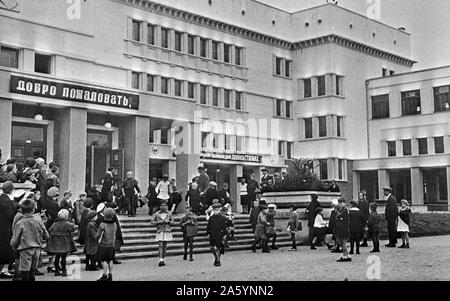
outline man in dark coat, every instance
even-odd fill
[[[250,179],[247,183],[247,195],[248,201],[247,199],[248,208],[247,212],[250,212],[254,205],[254,203],[256,199],[256,195],[255,191],[258,190],[259,190],[259,184],[256,179],[256,175],[255,174],[251,174]]]
[[[396,247],[397,241],[397,227],[398,209],[397,202],[396,198],[392,194],[392,188],[388,187],[383,188],[385,197],[387,201],[385,211],[385,217],[387,221],[388,225],[388,229],[389,243],[385,247]]]
[[[330,192],[335,192],[339,193],[340,192],[340,188],[339,187],[336,183],[337,182],[333,181],[328,190]]]
[[[158,194],[155,189],[156,189],[157,184],[157,180],[156,178],[152,178],[149,186],[147,196],[146,196],[149,202],[148,201],[148,206],[149,210],[148,214],[151,216],[156,212],[159,206]]]
[[[204,204],[203,202],[204,207],[209,208],[212,204],[213,206],[213,200],[215,199],[219,199],[218,194],[217,187],[217,183],[213,182],[215,181],[210,181],[208,189],[205,191],[204,198]]]
[[[134,178],[133,172],[129,171],[128,173],[127,171],[127,177],[122,186],[122,192],[125,199],[125,204],[127,205],[128,209],[128,216],[133,218],[136,214],[138,194],[140,193],[140,189],[138,185],[138,181]]]
[[[363,222],[364,228],[367,224],[367,222],[370,214],[369,209],[369,203],[367,199],[366,199],[363,194],[363,198],[358,201],[358,208],[360,211],[363,217]],[[363,236],[363,243],[359,246],[362,247],[368,247],[367,238],[367,234],[366,232]]]
[[[205,192],[208,188],[210,180],[208,175],[206,172],[204,167],[200,166],[198,169],[199,174],[198,179],[198,188],[201,194],[205,193]]]
[[[219,200],[222,205],[223,206],[230,202],[230,198],[229,191],[228,192],[229,187],[228,183],[223,183],[222,187],[218,192],[218,196]]]
[[[308,238],[308,242],[311,246],[314,236],[314,226],[315,218],[317,214],[317,208],[321,206],[319,201],[318,200],[318,196],[315,194],[311,194],[311,201],[308,205],[305,211],[306,216],[307,214],[308,220],[308,225],[309,231]]]
[[[13,202],[11,195],[12,191],[14,190],[14,186],[12,182],[7,181],[1,187],[3,192],[0,196],[0,273],[1,271],[0,278],[10,278],[13,276],[7,272],[8,271],[3,272],[4,265],[8,265],[14,262],[14,253],[10,243],[12,236],[12,225],[15,214]]]
[[[102,202],[108,202],[112,201],[112,197],[113,177],[113,173],[112,175],[113,168],[109,167],[102,181],[101,198]]]
[[[260,182],[262,192],[267,191],[267,187],[269,184],[269,180],[271,180],[273,185],[274,179],[274,178],[268,174],[268,170],[265,168],[261,169],[263,175]]]

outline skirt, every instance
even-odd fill
[[[99,246],[97,252],[97,260],[100,261],[104,262],[109,261],[113,261],[115,257],[115,251],[114,247],[107,247]]]
[[[172,233],[170,232],[161,232],[156,235],[155,240],[156,242],[167,241],[172,241],[173,239]]]
[[[400,218],[398,218],[397,232],[409,232],[409,226]]]

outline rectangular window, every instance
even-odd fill
[[[188,35],[188,54],[195,55],[195,36],[191,35]]]
[[[284,143],[286,142],[282,141],[278,141],[278,154],[279,156],[283,156],[284,154]]]
[[[202,148],[208,148],[208,143],[209,145],[208,141],[209,133],[205,132],[202,132]]]
[[[312,89],[311,82],[312,84],[311,78],[308,78],[303,80],[304,86],[304,98],[310,98],[312,95]]]
[[[411,140],[409,139],[407,140],[402,140],[403,152],[403,156],[411,156],[412,154]]]
[[[35,72],[49,74],[51,73],[51,56],[37,53],[35,53]]]
[[[292,101],[286,101],[286,106],[285,117],[287,118],[291,118],[292,107],[293,103]]]
[[[242,60],[243,48],[239,47],[235,47],[235,64],[241,66],[243,64]]]
[[[277,75],[281,75],[282,71],[282,65],[283,59],[278,57],[276,57],[275,62],[275,74]]]
[[[242,136],[236,136],[236,151],[241,152],[243,151],[244,139],[244,137]]]
[[[282,116],[282,108],[283,100],[280,99],[276,99],[276,113],[275,113],[278,117]]]
[[[328,178],[328,163],[326,159],[322,159],[324,160],[319,160],[320,180],[327,180]]]
[[[287,77],[291,77],[291,71],[292,61],[288,60],[285,60],[285,76]]]
[[[225,135],[225,143],[224,147],[225,145],[225,150],[232,150],[232,136],[230,135]]]
[[[3,47],[3,45],[0,49],[0,65],[3,66],[13,68],[18,68],[18,62],[19,50],[17,49],[12,48],[8,47]]]
[[[153,143],[151,144],[155,143],[155,132],[154,130],[150,130],[149,141],[149,143]]]
[[[339,116],[338,115],[336,119],[337,121],[337,137],[343,137],[342,129],[343,123],[343,117]]]
[[[165,28],[161,28],[161,47],[164,48],[169,48],[169,29]]]
[[[395,71],[394,70],[390,70],[389,72],[390,76],[394,75],[395,73]]]
[[[292,159],[293,147],[294,143],[293,145],[293,142],[287,142],[286,153],[287,160],[288,159]]]
[[[343,178],[344,172],[344,164],[343,160],[339,159],[338,162],[338,178],[341,180],[345,179]]]
[[[309,139],[313,138],[312,123],[312,118],[306,118],[305,120],[304,118],[305,126],[305,139]]]
[[[219,58],[219,42],[215,41],[212,41],[212,59],[214,60],[218,60]]]
[[[141,26],[142,22],[136,20],[132,20],[132,40],[139,42],[141,41]]]
[[[154,88],[155,76],[148,74],[147,75],[147,91],[152,92],[154,92]]]
[[[182,96],[182,92],[183,82],[180,80],[175,80],[174,82],[175,86],[174,89],[175,87],[174,91],[175,89],[174,93],[175,91],[175,96],[179,96],[180,97]]]
[[[418,141],[419,155],[424,155],[428,154],[428,143],[427,138],[419,138]]]
[[[208,86],[204,85],[201,85],[200,88],[200,102],[201,104],[205,104],[205,106],[208,102],[207,99],[209,98],[207,97],[208,91]]]
[[[188,82],[188,98],[193,99],[195,98],[195,84],[191,82]]]
[[[236,91],[235,96],[236,97],[235,102],[235,109],[237,110],[241,110],[243,109],[242,102],[243,93],[241,92]]]
[[[140,73],[136,72],[132,72],[132,88],[135,89],[140,89]]]
[[[175,51],[177,51],[182,52],[183,38],[183,33],[181,32],[177,32],[176,30],[175,35]]]
[[[227,44],[224,44],[224,62],[227,63],[231,63],[231,45]]]
[[[219,106],[219,92],[220,92],[219,88],[213,87],[213,106]]]
[[[396,155],[396,141],[389,141],[387,142],[388,152],[388,156],[391,157],[395,157]]]
[[[444,153],[444,137],[434,137],[435,151],[436,154],[440,154]]]
[[[435,112],[448,111],[450,110],[450,86],[443,86],[441,87],[434,87],[434,104]]]
[[[372,119],[376,119],[389,118],[390,114],[389,107],[389,94],[383,94],[385,95],[372,96]]]
[[[336,95],[343,95],[343,88],[342,90],[343,82],[343,76],[336,76]]]
[[[206,58],[207,56],[207,39],[201,38],[200,39],[200,56]]]
[[[164,145],[170,144],[169,143],[169,133],[170,129],[161,129],[161,139],[160,143]]]
[[[153,45],[155,44],[155,33],[156,27],[154,25],[148,24],[147,27],[147,43]]]
[[[224,91],[224,107],[226,108],[230,108],[231,104],[231,91],[226,89]]]
[[[325,81],[325,76],[319,76],[318,78],[317,76],[318,91],[317,91],[318,96],[324,96],[326,94]]]
[[[169,78],[161,77],[161,93],[164,94],[169,94]]]
[[[319,122],[319,137],[326,137],[327,135],[327,121],[326,116],[322,116],[318,118]]]
[[[402,106],[402,115],[404,116],[421,114],[421,107],[420,90],[415,90],[413,91],[402,92],[401,94]]]
[[[219,149],[220,145],[220,142],[221,134],[214,133],[213,136],[213,145],[212,145],[214,149]]]
[[[388,69],[386,68],[382,68],[382,76],[384,77],[388,76]]]

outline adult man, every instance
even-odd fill
[[[329,192],[340,192],[340,189],[338,185],[337,185],[335,181],[332,181],[332,183],[329,188]]]
[[[361,192],[359,193],[358,208],[362,214],[363,218],[363,223],[365,227],[367,226],[367,222],[369,218],[370,213],[369,210],[369,203],[367,199],[365,198],[363,193]],[[367,239],[368,233],[364,233],[363,242],[360,246],[361,247],[368,247]]]
[[[396,224],[398,216],[398,211],[397,202],[396,198],[392,194],[392,188],[388,187],[383,188],[385,198],[387,201],[385,211],[385,216],[388,225],[388,229],[389,243],[385,246],[391,248],[396,247],[397,241],[397,224]]]
[[[138,180],[134,179],[134,175],[132,171],[128,171],[126,176],[126,180],[124,182],[122,186],[122,193],[124,197],[126,206],[128,207],[128,216],[130,217],[134,217],[136,213],[138,194],[140,193],[140,189],[138,185]]]
[[[308,243],[311,244],[314,237],[314,228],[315,218],[317,214],[317,208],[321,206],[318,200],[318,196],[315,194],[311,194],[311,201],[308,205],[305,211],[306,216],[307,214],[308,220],[309,233],[308,238]]]
[[[112,175],[113,168],[109,167],[102,181],[102,187],[100,195],[101,197],[101,201],[104,202],[110,202],[112,201],[112,197],[113,177],[113,173]]]
[[[219,200],[223,206],[224,206],[229,203],[230,203],[230,195],[228,191],[229,187],[228,183],[223,183],[222,186],[223,187],[219,190],[218,195]]]
[[[201,194],[202,195],[208,188],[209,183],[210,181],[209,177],[206,172],[204,167],[200,166],[201,167],[198,167],[199,176],[198,177],[198,188]]]
[[[265,168],[261,169],[263,175],[260,182],[261,186],[261,190],[265,191],[267,188],[270,179],[271,180],[273,184],[273,180],[274,181],[272,176],[268,175],[268,170]]]
[[[247,212],[250,212],[253,207],[253,203],[254,203],[256,199],[256,195],[255,191],[258,190],[259,190],[259,184],[256,180],[256,176],[255,174],[251,174],[250,179],[247,184],[247,188],[248,196],[247,194],[248,201],[248,205]]]
[[[157,179],[153,177],[150,182],[150,184],[148,190],[147,196],[146,196],[148,200],[148,206],[149,210],[148,214],[151,216],[156,212],[159,206],[158,195],[155,190],[157,185]]]
[[[14,254],[10,242],[12,235],[12,225],[15,213],[12,194],[14,187],[13,182],[8,181],[3,184],[1,188],[2,192],[0,196],[0,273],[0,279],[12,278],[12,276],[8,271],[5,266],[10,264],[14,262]]]
[[[217,183],[213,181],[212,180],[209,184],[208,188],[204,193],[204,200],[203,204],[205,208],[207,208],[212,205],[213,205],[213,200],[215,199],[219,199],[218,194],[217,187]]]

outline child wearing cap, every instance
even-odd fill
[[[214,204],[220,203],[218,198],[216,198],[212,200],[212,204],[207,208],[205,212],[206,216],[206,220],[208,221],[210,217],[214,214]]]
[[[291,239],[292,243],[292,247],[288,250],[291,251],[297,251],[296,231],[301,230],[301,225],[302,225],[297,212],[297,208],[295,205],[291,205],[290,210],[289,222],[288,223],[287,230],[290,234]]]
[[[398,248],[404,248],[408,249],[410,248],[409,241],[409,233],[410,217],[411,211],[408,205],[409,205],[407,200],[403,199],[401,201],[401,207],[399,212],[398,221],[397,232],[401,233],[402,239],[402,245]]]
[[[83,208],[81,214],[80,220],[78,226],[78,230],[79,234],[78,241],[79,244],[84,245],[86,230],[87,225],[89,221],[87,217],[88,212],[92,209],[94,202],[91,198],[86,198],[84,202],[83,203]]]
[[[180,223],[182,229],[184,246],[184,253],[183,260],[187,260],[187,251],[189,246],[190,254],[190,261],[193,261],[193,249],[194,239],[197,234],[198,229],[197,216],[192,212],[192,208],[187,205],[185,215],[181,218]]]
[[[65,209],[61,209],[58,213],[58,217],[50,228],[49,231],[49,237],[47,245],[45,251],[49,254],[55,255],[54,267],[55,269],[55,276],[67,276],[66,261],[67,254],[72,253],[76,251],[76,247],[72,235],[75,230],[74,224],[68,221],[69,215],[69,211]]]
[[[43,243],[47,239],[49,235],[43,223],[34,217],[33,213],[35,209],[34,194],[31,193],[26,199],[20,202],[21,212],[21,216],[16,216],[17,219],[14,225],[13,234],[11,241],[11,246],[19,252],[18,269],[22,276],[22,281],[34,281],[41,251],[43,247]]]
[[[214,266],[221,266],[220,258],[224,248],[223,243],[223,238],[226,233],[226,224],[227,220],[226,220],[225,216],[220,213],[222,205],[218,202],[213,205],[213,214],[208,221],[207,228],[207,233],[209,236],[211,253],[212,252],[215,258],[214,262]]]
[[[114,220],[115,213],[112,208],[105,208],[103,214],[104,219],[100,224],[98,229],[96,235],[99,241],[97,252],[97,260],[102,262],[103,266],[103,275],[97,281],[112,281],[113,265],[113,261],[115,257],[115,242],[116,236],[117,226]]]
[[[86,216],[86,219],[88,222],[85,228],[84,250],[86,257],[86,271],[94,271],[98,270],[96,265],[97,261],[96,255],[98,250],[98,242],[97,231],[98,229],[96,223],[97,216],[97,212],[93,210],[89,210]]]
[[[356,254],[360,254],[359,247],[360,249],[360,242],[363,235],[365,223],[364,217],[361,211],[359,210],[357,202],[352,200],[350,203],[349,217],[350,229],[350,243],[351,249],[349,254],[354,255],[354,247],[356,243]]]
[[[84,192],[80,194],[78,199],[74,202],[73,207],[73,218],[76,225],[79,225],[84,208],[84,202],[85,202],[87,198],[87,194]]]
[[[377,204],[374,202],[370,204],[370,214],[367,223],[369,234],[372,240],[373,244],[373,250],[369,252],[371,253],[375,253],[380,252],[379,245],[379,226],[381,222],[381,218],[378,213],[377,210]]]
[[[342,197],[338,199],[338,211],[336,217],[336,226],[335,224],[336,229],[335,233],[336,237],[339,241],[339,243],[342,249],[342,255],[338,262],[348,262],[352,261],[351,257],[347,256],[349,255],[347,247],[347,242],[349,235],[349,212],[346,206],[346,199]]]
[[[72,215],[73,211],[73,207],[71,199],[72,195],[72,193],[70,190],[63,192],[63,197],[61,200],[60,205],[60,209],[65,209],[69,211],[69,215],[68,220],[71,221],[72,221],[73,217]]]

